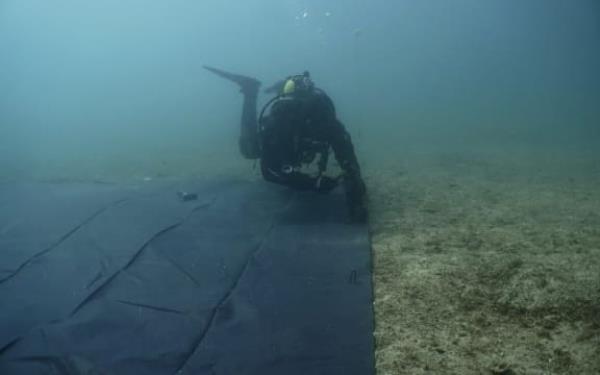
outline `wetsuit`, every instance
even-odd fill
[[[337,119],[333,102],[323,91],[316,89],[311,93],[301,97],[282,97],[275,100],[268,113],[258,124],[256,108],[258,90],[242,89],[244,100],[241,123],[240,150],[244,157],[252,159],[260,158],[261,171],[265,180],[284,185],[300,190],[313,190],[321,192],[328,192],[338,184],[336,179],[319,175],[313,176],[303,173],[298,170],[301,165],[311,161],[314,155],[319,155],[321,159],[321,170],[325,166],[330,147],[333,151],[336,159],[343,171],[343,181],[351,218],[356,221],[366,221],[365,195],[366,191],[350,135],[341,122]]]

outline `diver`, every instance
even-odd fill
[[[363,222],[367,221],[366,190],[350,136],[343,125],[336,116],[334,104],[325,92],[315,87],[308,72],[298,75],[291,76],[265,90],[268,93],[276,92],[276,96],[269,101],[257,117],[257,99],[261,82],[253,78],[227,72],[208,66],[203,67],[209,71],[238,84],[244,97],[242,111],[239,147],[241,154],[247,159],[260,159],[260,167],[264,180],[288,186],[298,190],[309,190],[325,193],[331,192],[342,180],[345,190],[350,222]],[[343,172],[340,176],[333,178],[323,174],[327,167],[330,149],[334,152],[335,157]],[[313,174],[305,172],[311,166],[318,170]]]

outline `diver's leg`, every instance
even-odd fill
[[[242,155],[246,158],[251,159],[255,159],[259,157],[259,143],[258,136],[257,113],[258,84],[254,92],[242,89],[242,92],[244,96],[241,119],[241,131],[239,141],[239,148]]]
[[[258,91],[261,83],[257,79],[224,71],[213,67],[204,66],[204,68],[217,75],[233,82],[239,85],[241,91],[244,96],[241,120],[241,129],[239,143],[240,151],[245,158],[254,159],[259,157],[258,127],[257,124],[257,103]]]

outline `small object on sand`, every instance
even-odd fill
[[[178,198],[182,201],[184,202],[188,201],[197,200],[198,196],[196,193],[192,193],[180,191],[177,194]]]

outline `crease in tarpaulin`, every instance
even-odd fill
[[[251,262],[262,249],[267,240],[276,226],[276,217],[273,217],[270,224],[261,240],[250,253],[243,267],[235,278],[235,282],[232,285],[226,292],[216,306],[212,311],[205,328],[191,346],[191,350],[187,353],[175,372],[177,374],[183,373],[188,362],[194,355],[213,326],[217,315],[220,310],[228,301],[238,286],[240,281],[249,268]],[[281,209],[279,215],[287,211],[297,198],[297,193],[294,193],[289,199],[285,206]],[[210,365],[211,372],[214,365]]]
[[[155,240],[161,236],[180,226],[184,223],[197,211],[210,207],[215,202],[216,198],[215,197],[212,201],[198,206],[194,208],[182,219],[175,223],[164,228],[153,235],[136,251],[126,264],[117,270],[94,290],[73,309],[69,315],[70,318],[77,313],[84,305],[93,300],[95,296],[99,294],[102,290],[108,286],[113,279],[122,272],[127,270],[140,256],[149,245]]]
[[[174,373],[179,374],[183,373],[185,367],[189,361],[194,355],[213,326],[217,315],[220,310],[227,302],[239,284],[239,282],[248,269],[252,259],[254,259],[256,255],[263,247],[272,230],[275,226],[275,222],[272,222],[261,241],[256,245],[254,250],[251,251],[241,271],[239,272],[231,286],[212,310],[205,328],[194,342],[192,343],[190,351],[185,355],[181,364]]]
[[[129,198],[122,198],[107,205],[96,211],[60,237],[54,243],[30,257],[26,260],[8,275],[0,279],[0,284],[9,280],[18,274],[23,269],[33,262],[35,260],[47,254],[59,246],[82,228],[101,214],[109,209],[129,200]]]
[[[22,333],[17,336],[8,339],[0,349],[0,355],[4,353],[18,342],[29,333],[38,329],[42,329],[48,325],[59,324],[70,318],[88,302],[92,300],[104,286],[108,285],[116,276],[126,270],[139,256],[144,249],[149,246],[152,241],[161,235],[182,224],[197,211],[209,207],[218,199],[215,197],[211,200],[198,205],[190,210],[184,217],[174,224],[168,226],[156,232],[133,254],[125,265],[116,270],[114,270],[110,276],[106,277],[106,270],[111,268],[106,266],[106,262],[100,264],[106,269],[98,272],[86,286],[86,289],[89,289],[100,280],[105,278],[99,286],[95,287],[82,301],[81,300],[69,314],[61,318],[49,320],[40,325],[31,326]],[[87,224],[111,207],[130,199],[121,199],[102,209],[83,223],[78,226],[78,229]],[[67,237],[71,237],[78,230],[73,230]],[[64,238],[61,242],[65,241],[69,238]]]

